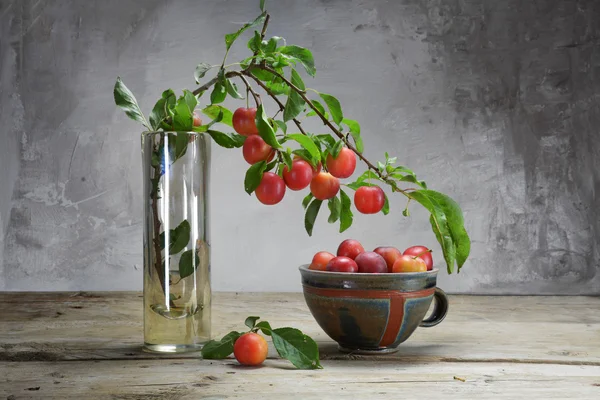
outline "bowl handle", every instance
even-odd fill
[[[436,325],[440,323],[445,317],[448,311],[449,302],[447,296],[444,291],[436,287],[434,294],[434,306],[433,311],[429,317],[421,322],[419,326],[424,327],[431,327]]]

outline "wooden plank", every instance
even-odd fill
[[[415,363],[438,361],[473,361],[558,363],[577,365],[600,365],[600,297],[513,297],[451,296],[450,313],[443,323],[433,328],[419,328],[395,355],[381,357],[345,355],[338,352],[335,345],[320,329],[308,311],[301,294],[293,293],[216,293],[213,300],[213,334],[219,336],[233,329],[241,329],[246,315],[258,315],[270,321],[273,326],[292,326],[300,328],[319,342],[323,359],[341,359],[392,360]],[[142,299],[139,293],[112,293],[0,293],[0,319],[2,326],[0,333],[0,361],[42,360],[146,359],[159,358],[196,358],[197,354],[186,355],[158,356],[142,352]]]
[[[324,370],[310,371],[289,370],[289,365],[282,361],[269,361],[261,368],[243,368],[229,360],[211,361],[186,360],[81,361],[0,363],[0,369],[7,381],[0,380],[0,398],[31,399],[47,398],[66,399],[205,399],[337,399],[352,398],[375,399],[499,399],[574,399],[583,400],[600,398],[600,366],[545,365],[495,363],[436,363],[408,364],[392,360],[376,363],[362,360],[340,361],[324,361]]]

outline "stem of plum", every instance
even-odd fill
[[[415,258],[415,260],[423,255],[428,253],[432,253],[432,250],[430,249],[425,251],[424,251],[413,257],[414,260]]]

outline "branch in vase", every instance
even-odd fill
[[[155,188],[152,191],[152,208],[154,231],[154,235],[153,239],[155,256],[155,269],[159,279],[164,294],[165,289],[165,281],[164,270],[162,266],[162,260],[161,249],[159,241],[160,236],[161,224],[158,215],[158,181]],[[161,175],[161,166],[160,163],[154,167],[154,179],[159,180]],[[161,139],[159,143],[159,149],[162,148],[164,141],[164,137],[161,133]]]

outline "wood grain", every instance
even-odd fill
[[[231,361],[186,360],[85,361],[53,362],[2,363],[0,367],[8,379],[8,383],[0,383],[0,394],[7,397],[13,395],[16,399],[53,397],[59,399],[239,399],[282,399],[287,398],[310,399],[335,399],[359,396],[366,399],[409,399],[438,398],[464,400],[493,398],[500,399],[600,399],[600,367],[559,366],[500,363],[430,363],[416,364],[391,361],[376,363],[364,360],[342,361],[324,361],[324,370],[312,371],[291,370],[288,364],[281,361],[269,360],[260,368],[244,368]]]
[[[246,315],[258,315],[270,321],[273,326],[292,326],[300,328],[318,341],[325,370],[318,371],[292,371],[290,364],[277,358],[272,348],[265,367],[252,369],[240,368],[233,360],[211,361],[198,359],[198,354],[161,356],[142,352],[142,299],[140,293],[0,293],[0,394],[18,399],[31,398],[90,399],[94,398],[143,399],[151,398],[212,399],[258,398],[256,392],[268,393],[270,398],[332,399],[361,395],[374,399],[398,395],[407,398],[442,395],[447,399],[490,398],[512,399],[524,396],[543,399],[574,398],[600,398],[600,297],[505,297],[451,296],[450,314],[439,327],[419,328],[396,354],[374,357],[339,353],[335,344],[320,330],[307,309],[301,294],[283,293],[239,294],[218,292],[213,299],[213,323],[215,337],[234,329],[241,329]]]

